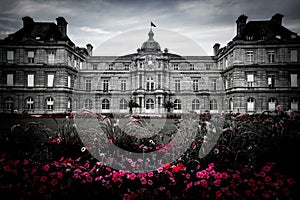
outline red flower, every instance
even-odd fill
[[[267,199],[271,196],[269,194],[265,193],[263,193],[262,196],[266,199]]]
[[[297,183],[296,182],[293,178],[289,178],[288,177],[287,182],[289,185],[293,185]]]
[[[176,166],[174,167],[173,167],[172,171],[176,173],[177,172],[180,170],[180,166]]]
[[[261,171],[268,172],[271,170],[271,166],[265,166],[261,169],[263,170]]]
[[[51,182],[52,187],[53,186],[57,185],[58,182],[57,179],[52,179]]]
[[[209,187],[208,186],[208,184],[206,180],[201,180],[201,185],[205,188]]]
[[[61,172],[57,172],[57,177],[58,179],[62,179],[63,177],[63,173]]]
[[[137,195],[136,196],[135,192],[132,191],[130,194],[130,198],[134,200],[135,199]]]
[[[170,163],[165,164],[163,167],[166,171],[167,170],[171,167]]]
[[[221,181],[222,180],[218,179],[214,181],[214,185],[218,187],[220,186],[221,182]]]
[[[255,180],[251,179],[249,180],[248,181],[248,185],[251,187],[255,187]]]
[[[222,196],[222,192],[218,190],[217,192],[216,190],[216,198],[220,198]]]
[[[40,180],[42,182],[46,182],[47,180],[47,176],[42,176]]]
[[[129,194],[124,194],[123,196],[123,200],[130,200],[131,198]]]
[[[270,176],[266,176],[264,180],[266,182],[270,182],[272,180]]]
[[[46,164],[43,168],[43,170],[48,171],[50,168],[49,164]]]

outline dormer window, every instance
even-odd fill
[[[296,39],[297,35],[294,34],[292,35],[291,36],[292,39]]]
[[[253,40],[253,36],[252,35],[250,36],[246,36],[246,40]]]
[[[34,39],[39,40],[42,38],[40,36],[35,36],[37,37]]]
[[[178,64],[174,64],[174,66],[173,64],[174,70],[178,70],[179,68]]]
[[[276,35],[277,40],[278,39],[281,39],[281,35]]]

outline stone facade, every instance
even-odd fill
[[[100,113],[129,114],[128,102],[132,100],[140,106],[133,108],[133,113],[147,115],[163,115],[167,113],[166,105],[172,104],[171,112],[176,114],[193,112],[200,113],[207,112],[216,113],[233,111],[234,112],[250,113],[274,110],[279,104],[283,110],[299,110],[300,41],[299,36],[282,26],[282,15],[276,14],[270,20],[262,21],[247,21],[247,16],[241,15],[237,21],[237,35],[226,46],[221,48],[217,42],[214,46],[214,56],[181,56],[169,53],[167,49],[162,51],[159,43],[155,41],[152,29],[148,33],[149,39],[143,43],[136,53],[118,57],[110,56],[92,56],[92,45],[88,44],[85,49],[77,47],[67,36],[67,23],[63,17],[56,18],[57,23],[47,23],[35,22],[29,17],[23,17],[23,28],[0,41],[0,112],[22,112],[38,114],[53,113],[68,113],[84,107]]]

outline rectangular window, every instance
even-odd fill
[[[273,51],[268,51],[267,55],[268,53],[268,63],[274,63],[275,61],[275,52]]]
[[[79,69],[82,69],[82,62],[80,61],[79,65]]]
[[[253,51],[247,51],[246,54],[246,62],[249,63],[253,63],[254,61],[254,56]]]
[[[121,80],[121,90],[124,91],[126,90],[126,80]]]
[[[211,70],[212,66],[212,64],[208,63],[210,64],[205,64],[206,70]]]
[[[71,76],[68,76],[67,79],[67,87],[70,88],[71,88]]]
[[[194,70],[194,64],[190,64],[190,70]]]
[[[34,74],[28,74],[27,77],[27,86],[30,87],[34,87]]]
[[[125,70],[129,70],[129,64],[125,64],[124,69]]]
[[[211,79],[211,88],[213,91],[217,90],[217,80],[215,79]]]
[[[199,83],[198,79],[194,79],[196,80],[193,80],[193,90],[194,92],[198,92],[199,88]]]
[[[179,70],[179,68],[178,64],[174,64],[174,66],[173,64],[174,70]]]
[[[290,55],[291,57],[290,56],[291,62],[298,62],[297,50],[292,50],[290,51]]]
[[[254,87],[254,74],[247,74],[247,86],[250,87]]]
[[[34,63],[34,51],[28,51],[28,63]]]
[[[103,80],[103,90],[104,92],[108,92],[109,88],[109,80]]]
[[[48,74],[47,77],[47,87],[53,87],[54,79],[54,74]]]
[[[274,88],[275,86],[275,75],[268,75],[268,87],[270,88]]]
[[[97,70],[97,64],[93,64],[93,66],[92,64],[93,70]]]
[[[225,81],[225,89],[228,89],[228,82],[229,82],[227,78]]]
[[[14,84],[14,74],[7,74],[7,86],[13,86]]]
[[[55,56],[54,52],[50,52],[48,55],[48,64],[55,64]]]
[[[9,63],[13,63],[14,61],[14,51],[7,51],[7,62]]]
[[[291,87],[298,87],[298,75],[296,74],[292,74],[290,75],[291,79]]]
[[[158,74],[158,89],[161,89],[161,74]]]
[[[175,80],[175,91],[180,91],[180,80]]]
[[[91,91],[91,80],[89,79],[87,80],[85,80],[85,85],[86,91]]]
[[[113,70],[113,64],[109,64],[109,66],[108,70]]]
[[[142,88],[142,74],[139,74],[139,88]]]

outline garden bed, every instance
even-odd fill
[[[125,130],[114,128],[115,119],[94,115],[101,127],[101,131],[106,130],[107,141],[100,145],[103,149],[109,142],[121,146],[127,143],[127,151],[140,151],[133,146],[146,145],[149,152],[156,150],[165,150],[166,155],[174,154],[174,149],[164,148],[172,143],[173,134],[187,134],[196,133],[190,145],[183,154],[171,162],[163,163],[154,170],[136,172],[136,170],[148,161],[142,159],[134,160],[124,157],[123,162],[119,163],[120,169],[113,168],[105,160],[91,154],[94,143],[87,145],[82,142],[84,139],[78,135],[86,132],[79,131],[72,118],[51,119],[54,123],[30,118],[21,122],[15,119],[8,129],[2,129],[10,132],[2,132],[1,138],[0,167],[0,194],[8,196],[12,199],[71,199],[75,198],[96,199],[103,198],[105,195],[114,199],[281,199],[296,199],[300,197],[297,188],[299,188],[299,165],[296,161],[298,155],[297,145],[299,145],[299,119],[283,115],[265,114],[261,115],[242,115],[184,116],[175,123],[176,119],[167,119],[167,128],[162,130],[168,134],[165,138],[153,136],[150,143],[127,135]],[[100,130],[92,127],[93,133]],[[216,141],[212,146],[208,145],[211,141]],[[205,157],[200,157],[201,152]]]

